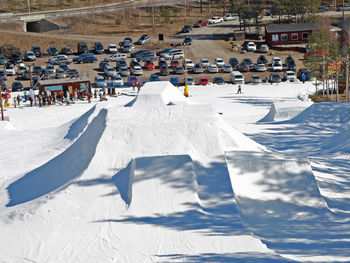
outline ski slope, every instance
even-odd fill
[[[330,191],[323,178],[332,180],[331,187],[340,187],[337,180],[324,170],[314,170],[316,161],[319,169],[325,164],[313,159],[311,165],[304,154],[282,142],[287,152],[294,151],[292,159],[288,153],[277,152],[270,128],[298,127],[294,121],[256,123],[269,113],[271,105],[280,105],[287,112],[295,106],[301,108],[306,107],[305,101],[298,103],[300,93],[309,92],[310,86],[294,85],[294,90],[282,85],[262,87],[243,85],[244,95],[233,96],[236,86],[190,87],[190,98],[183,97],[181,91],[167,82],[147,83],[138,95],[126,89],[127,95],[96,103],[53,107],[45,109],[33,108],[9,109],[10,123],[0,125],[0,142],[6,150],[0,153],[0,164],[3,169],[0,174],[0,262],[240,262],[345,261],[349,256],[347,251],[349,230],[346,205],[326,194]],[[249,137],[234,127],[253,132]],[[283,117],[298,114],[291,112]],[[239,114],[244,110],[245,119]],[[311,129],[305,141],[311,137]],[[33,113],[38,120],[31,119]],[[342,186],[346,190],[346,180]]]

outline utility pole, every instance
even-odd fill
[[[0,87],[0,97],[1,111],[1,120],[4,121],[4,116],[3,105],[2,90],[2,84]]]
[[[30,15],[30,0],[27,0],[28,12]]]

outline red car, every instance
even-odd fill
[[[175,68],[175,67],[180,65],[180,62],[177,60],[172,60],[170,64],[170,67]]]
[[[194,27],[202,27],[208,25],[209,23],[207,20],[203,19],[198,21],[194,24]]]
[[[149,61],[145,62],[145,66],[144,64],[146,70],[154,70],[155,68],[155,63],[154,65],[153,61]]]
[[[208,78],[204,77],[203,76],[200,80],[200,85],[208,85],[209,83],[209,82]]]

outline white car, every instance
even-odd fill
[[[218,68],[222,68],[225,63],[223,59],[221,58],[215,58],[214,64],[216,64]]]
[[[112,54],[119,52],[118,51],[118,49],[116,45],[114,44],[109,44],[108,48],[108,52]]]
[[[224,21],[232,21],[237,19],[237,15],[233,14],[226,14],[223,18]]]
[[[122,53],[116,53],[114,54],[113,54],[104,58],[104,61],[109,62],[113,61],[114,62],[119,60],[120,59],[125,59],[127,58],[126,54]]]
[[[117,76],[117,72],[115,68],[111,66],[107,66],[104,71],[105,75],[109,77],[113,77]]]
[[[246,49],[247,51],[254,52],[256,51],[256,44],[253,42],[248,42]]]
[[[297,79],[294,72],[292,71],[288,71],[284,72],[284,80],[287,81],[292,82],[296,82],[297,80]]]
[[[205,58],[201,58],[203,59],[200,59],[199,65],[200,64],[202,68],[205,68],[209,66],[210,64],[209,60]]]
[[[266,70],[265,64],[261,63],[256,63],[255,65],[254,63],[253,69],[254,67],[254,71],[261,72],[265,72]]]
[[[222,68],[223,72],[225,73],[229,73],[233,71],[233,69],[231,65],[229,64],[224,64]]]
[[[192,69],[194,66],[194,64],[191,59],[185,59],[183,63],[183,64],[186,70],[187,69]]]
[[[132,69],[132,75],[136,75],[135,76],[139,75],[143,75],[143,72],[141,67],[139,66],[133,66]]]
[[[122,87],[124,84],[123,78],[118,74],[112,79],[113,87]]]
[[[216,16],[212,17],[212,18],[208,20],[209,24],[213,24],[220,23],[224,21],[222,17]]]
[[[7,76],[12,76],[16,75],[16,66],[13,65],[9,63],[5,65],[4,69],[6,72]]]
[[[217,66],[218,65],[212,64],[211,63],[208,67],[208,69],[207,69],[209,73],[218,73],[219,69]]]
[[[22,75],[27,69],[24,63],[20,63],[18,67],[17,72],[20,74],[18,75]]]
[[[283,65],[281,59],[278,57],[274,57],[272,60],[272,71],[282,71],[283,69]]]

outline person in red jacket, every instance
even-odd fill
[[[92,96],[90,92],[88,94],[88,103],[91,103],[91,100]]]

